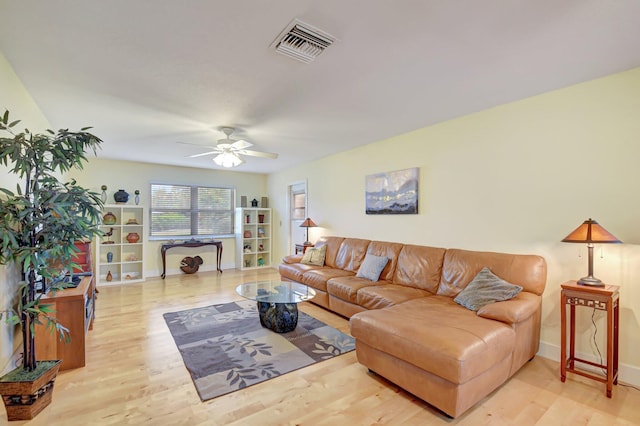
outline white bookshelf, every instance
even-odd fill
[[[144,281],[144,246],[147,239],[145,233],[146,210],[143,206],[122,204],[104,205],[103,212],[103,222],[100,228],[103,234],[111,232],[110,236],[104,235],[96,240],[96,260],[97,268],[96,275],[97,285],[103,285],[124,283]],[[116,222],[112,224],[104,224],[104,217],[108,212],[116,216]],[[137,233],[139,237],[138,242],[131,242],[127,240],[127,235]],[[110,271],[112,280],[106,279]]]
[[[272,210],[268,208],[237,208],[235,220],[236,254],[236,268],[240,270],[247,270],[268,267],[272,267]]]

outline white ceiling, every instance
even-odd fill
[[[277,160],[249,158],[236,171],[268,173],[493,106],[640,66],[640,0],[481,0],[349,0],[237,0],[233,1],[193,0],[84,0],[0,0],[0,49],[54,128],[93,126],[93,132],[105,141],[100,157],[216,169],[210,157],[186,158],[205,150],[176,142],[212,144],[224,135],[217,130],[220,126],[234,126],[243,130],[238,135],[254,143],[253,149],[281,154]],[[279,55],[268,47],[294,17],[336,36],[339,40],[310,65]],[[0,95],[0,109],[11,108]]]

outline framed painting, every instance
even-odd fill
[[[367,175],[365,184],[366,190],[366,214],[418,214],[418,168],[410,168],[401,170]]]

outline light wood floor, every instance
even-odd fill
[[[234,291],[237,284],[259,278],[278,278],[275,270],[245,273],[227,269],[222,275],[210,272],[150,279],[143,283],[99,288],[94,329],[89,333],[87,367],[60,373],[56,382],[53,402],[35,419],[23,424],[36,425],[227,425],[270,425],[274,424],[309,425],[371,425],[375,424],[412,425],[628,425],[640,423],[640,391],[618,385],[614,388],[613,399],[606,398],[603,384],[570,374],[565,384],[559,381],[558,363],[537,357],[500,388],[458,419],[452,420],[368,370],[357,362],[355,352],[340,356],[207,402],[201,402],[163,319],[163,313],[241,299]],[[309,303],[300,304],[300,309],[344,332],[349,332],[348,320]],[[0,409],[0,424],[6,423],[6,414]]]

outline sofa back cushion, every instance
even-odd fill
[[[325,256],[325,260],[324,264],[329,267],[336,268],[336,257],[339,249],[344,239],[343,237],[323,236],[316,241],[315,246],[318,247],[325,245],[327,246]]]
[[[342,241],[335,260],[335,267],[341,269],[348,271],[355,272],[358,270],[365,256],[370,240],[351,238],[346,238]]]
[[[388,258],[389,260],[380,275],[379,280],[392,281],[395,271],[399,255],[404,244],[398,243],[375,241],[371,241],[366,252],[376,256],[383,256]]]
[[[445,255],[441,278],[437,293],[439,295],[451,297],[456,297],[484,267],[488,267],[493,274],[510,283],[524,287],[522,291],[527,291],[540,296],[545,289],[547,272],[546,261],[542,257],[535,255],[523,255],[488,252],[471,251],[456,249],[448,249]]]
[[[392,282],[395,284],[426,290],[434,294],[436,293],[439,285],[443,262],[446,249],[426,246],[410,245],[404,245],[400,251]]]

